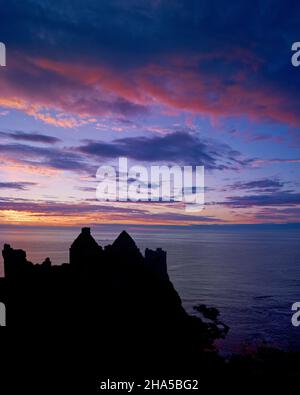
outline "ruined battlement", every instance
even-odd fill
[[[50,259],[46,258],[41,264],[34,264],[27,260],[26,251],[14,249],[9,245],[5,243],[3,251],[5,279],[16,278],[20,279],[34,275],[43,275],[46,273],[59,272],[60,270],[67,271],[74,273],[82,270],[86,273],[92,276],[95,270],[98,270],[104,267],[108,267],[118,262],[125,266],[143,265],[158,275],[161,279],[168,280],[167,267],[167,253],[160,248],[154,250],[146,249],[144,257],[131,237],[126,231],[122,231],[112,244],[103,248],[96,241],[92,235],[90,228],[82,228],[81,232],[71,245],[69,252],[69,264],[58,266],[52,266]]]

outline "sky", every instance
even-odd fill
[[[300,4],[296,1],[254,1],[248,2],[215,0],[144,0],[74,1],[11,0],[0,2],[0,41],[6,45],[7,67],[0,67],[0,224],[59,226],[106,223],[183,225],[204,224],[277,223],[300,222],[300,181],[299,177],[300,155],[300,69],[291,64],[291,45],[300,39]],[[104,165],[116,165],[120,156],[127,157],[131,165],[154,165],[205,166],[205,207],[199,212],[187,212],[181,202],[103,202],[96,199],[97,167]]]

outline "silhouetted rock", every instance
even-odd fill
[[[40,265],[34,265],[27,260],[25,252],[5,245],[3,251],[5,274],[0,292],[7,308],[7,327],[11,330],[30,330],[25,343],[18,346],[23,348],[32,334],[38,332],[55,339],[55,344],[68,352],[65,363],[79,370],[81,375],[99,371],[104,375],[131,374],[138,375],[146,372],[163,375],[169,372],[185,372],[200,365],[194,363],[196,359],[206,370],[209,366],[204,350],[213,348],[213,343],[220,333],[215,323],[207,324],[195,316],[189,316],[183,308],[179,296],[169,279],[167,271],[166,252],[161,249],[154,251],[147,249],[144,257],[129,234],[124,231],[119,235],[112,245],[102,249],[91,235],[89,228],[83,228],[80,234],[70,247],[70,264],[52,266],[49,257]],[[33,352],[27,349],[24,354]]]
[[[167,271],[166,254],[161,248],[154,251],[147,249],[144,257],[129,234],[124,230],[111,245],[103,249],[92,236],[89,228],[83,228],[80,234],[72,244],[70,250],[70,264],[52,266],[49,257],[40,265],[34,265],[27,260],[25,251],[15,250],[8,245],[4,246],[3,254],[5,267],[5,280],[7,284],[7,327],[17,327],[24,325],[31,327],[49,327],[54,326],[78,328],[84,332],[89,330],[89,340],[103,348],[100,333],[111,334],[122,325],[122,335],[128,337],[121,342],[111,339],[111,344],[118,344],[119,348],[125,347],[127,340],[131,339],[130,346],[132,350],[139,351],[135,340],[142,334],[148,339],[146,344],[152,344],[153,349],[166,356],[172,350],[188,350],[193,352],[192,342],[198,342],[198,349],[212,347],[214,339],[205,335],[206,325],[198,318],[189,316],[182,307],[181,300],[169,279]],[[118,340],[122,339],[119,333]]]
[[[42,264],[44,267],[50,267],[51,265],[51,261],[49,257],[47,257]]]
[[[219,310],[202,305],[195,306],[195,310],[201,317],[187,314],[182,305],[181,300],[168,277],[166,252],[159,248],[155,250],[146,249],[144,257],[133,240],[124,230],[111,245],[102,249],[91,235],[89,228],[84,228],[70,248],[70,264],[52,265],[49,257],[40,265],[34,265],[27,260],[25,250],[15,250],[6,244],[3,250],[5,278],[0,280],[0,300],[6,303],[8,329],[19,333],[14,338],[14,346],[25,359],[23,366],[27,363],[26,356],[31,355],[37,362],[53,354],[55,365],[60,364],[67,394],[72,383],[77,390],[78,382],[74,378],[86,379],[88,384],[94,383],[99,375],[103,377],[155,377],[200,377],[211,383],[211,378],[222,375],[228,378],[255,376],[258,365],[262,371],[269,373],[275,365],[270,363],[270,355],[276,362],[276,370],[286,374],[285,366],[299,360],[299,355],[289,357],[283,353],[260,352],[258,356],[237,356],[226,362],[214,350],[214,340],[224,338],[229,328],[219,320]],[[43,335],[41,343],[35,345],[37,332]],[[54,375],[48,382],[59,377],[57,368]],[[66,365],[71,373],[70,379],[66,377]],[[63,385],[59,380],[59,389]]]

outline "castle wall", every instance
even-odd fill
[[[147,248],[145,251],[145,260],[146,264],[150,267],[152,271],[159,275],[162,279],[168,280],[169,279],[167,269],[167,253],[160,248],[155,249],[157,250],[152,250]]]

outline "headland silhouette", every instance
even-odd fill
[[[5,243],[3,251],[5,277],[0,281],[0,299],[6,306],[8,330],[18,334],[14,339],[14,347],[24,354],[34,353],[36,360],[55,359],[55,365],[72,367],[71,371],[72,377],[76,374],[90,384],[95,385],[97,377],[152,376],[158,377],[175,376],[200,376],[204,381],[219,376],[229,378],[236,374],[257,376],[257,365],[263,374],[273,374],[275,360],[281,375],[287,373],[287,366],[292,369],[299,367],[299,355],[291,360],[290,354],[281,354],[267,348],[259,351],[261,356],[235,356],[228,361],[221,357],[215,348],[215,341],[226,336],[229,328],[220,321],[218,309],[201,304],[195,307],[195,315],[188,314],[183,308],[181,299],[169,278],[167,267],[167,253],[160,248],[153,250],[147,248],[143,255],[129,234],[124,230],[111,245],[101,247],[93,237],[89,228],[82,228],[81,232],[69,248],[69,262],[54,266],[48,257],[40,265],[28,262],[25,251],[14,249]],[[67,370],[62,368],[63,379],[67,376]],[[57,371],[50,375],[53,379],[59,375]]]

